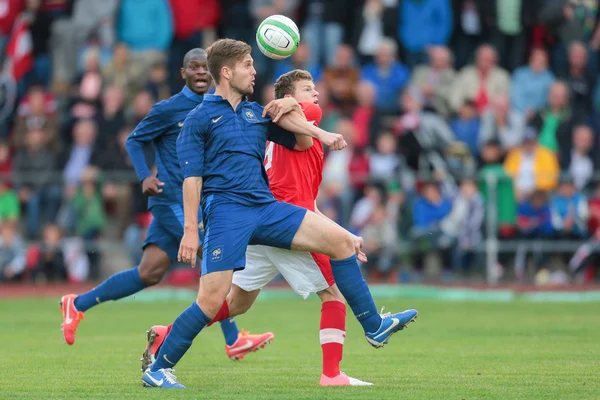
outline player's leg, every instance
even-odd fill
[[[172,370],[191,346],[196,336],[208,325],[218,312],[226,298],[231,284],[232,270],[225,270],[206,274],[201,277],[197,299],[175,319],[169,332],[161,347],[158,355],[153,363],[144,374],[142,378],[143,384],[149,387],[176,388],[184,388],[172,374]]]
[[[214,201],[204,207],[210,211],[204,216],[205,224],[208,228],[203,247],[202,272],[196,301],[180,314],[174,322],[170,331],[161,347],[156,360],[143,375],[142,380],[143,384],[149,387],[174,388],[183,388],[172,374],[172,369],[188,350],[197,334],[216,317],[225,302],[228,293],[231,287],[233,270],[241,268],[245,265],[245,252],[250,239],[256,228],[255,216],[250,208],[226,201],[222,201],[218,205]]]
[[[144,252],[139,266],[115,274],[91,290],[80,295],[71,294],[63,296],[59,302],[63,317],[62,331],[65,342],[70,345],[74,344],[76,332],[79,323],[83,318],[84,312],[97,305],[110,300],[118,300],[136,293],[149,286],[159,283],[171,264],[171,259],[168,253],[168,232],[156,217],[152,222],[148,230],[147,238],[144,244]]]
[[[373,298],[365,281],[362,276],[355,253],[354,243],[352,238],[347,231],[328,220],[316,214],[285,203],[277,203],[263,208],[261,217],[265,220],[260,229],[261,235],[260,239],[266,244],[278,247],[323,254],[331,257],[331,267],[335,281],[363,328],[368,342],[375,347],[380,347],[384,345],[392,334],[402,329],[416,317],[416,310],[409,310],[403,313],[380,315],[377,311]]]

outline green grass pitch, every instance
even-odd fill
[[[145,330],[154,323],[170,323],[189,302],[166,302],[144,303],[128,301],[106,304],[89,311],[80,326],[75,346],[69,347],[63,343],[59,329],[61,317],[55,300],[0,300],[0,339],[2,344],[0,382],[0,399],[7,399],[299,399],[600,399],[600,309],[598,303],[566,304],[539,304],[520,301],[505,303],[444,302],[419,300],[389,300],[376,302],[390,311],[415,307],[419,310],[419,318],[406,330],[395,334],[386,348],[376,350],[369,346],[362,335],[360,327],[349,311],[343,370],[349,375],[375,383],[374,387],[322,388],[318,386],[321,360],[318,332],[320,306],[317,300],[260,300],[247,315],[238,318],[238,326],[254,332],[272,330],[276,336],[273,344],[239,362],[230,361],[225,355],[219,326],[208,328],[198,336],[192,348],[177,367],[175,376],[189,388],[182,391],[147,390],[141,386],[138,360],[144,346]]]

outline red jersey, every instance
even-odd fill
[[[319,140],[313,138],[313,145],[308,151],[294,151],[272,142],[267,143],[265,162],[265,168],[269,179],[270,189],[276,199],[282,201],[315,211],[314,205],[322,179],[324,159],[324,148]],[[300,105],[308,121],[318,126],[322,116],[322,109],[316,104],[303,101]]]

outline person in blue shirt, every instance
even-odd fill
[[[293,149],[294,140],[287,138],[284,131],[277,134],[269,130],[272,120],[286,130],[308,138],[315,137],[334,150],[344,148],[346,144],[341,135],[328,134],[308,122],[293,104],[293,98],[275,100],[264,108],[245,98],[253,93],[256,73],[249,44],[229,39],[219,39],[208,50],[208,68],[216,83],[216,94],[205,96],[204,103],[188,114],[177,144],[179,160],[184,176],[183,188],[185,224],[178,259],[195,265],[200,241],[196,227],[201,199],[204,226],[206,230],[201,268],[202,272],[197,299],[177,317],[154,362],[141,378],[146,387],[183,388],[172,373],[173,368],[185,354],[200,331],[211,322],[229,317],[228,300],[239,299],[245,293],[232,287],[232,272],[245,268],[246,245],[256,244],[324,254],[330,257],[332,270],[339,290],[364,293],[348,302],[367,333],[367,340],[377,348],[386,343],[391,335],[401,329],[416,316],[416,310],[409,318],[395,314],[379,314],[358,266],[356,254],[361,254],[362,239],[353,237],[345,230],[325,218],[305,209],[283,202],[276,201],[270,191],[263,163],[267,139]]]
[[[61,300],[61,308],[63,312],[63,336],[68,345],[74,344],[77,327],[85,312],[96,305],[111,300],[117,300],[131,295],[160,282],[172,263],[176,261],[180,240],[183,235],[183,215],[181,186],[183,182],[183,176],[177,158],[176,141],[187,114],[201,102],[211,83],[211,79],[207,69],[206,52],[202,49],[192,49],[184,58],[181,74],[186,83],[182,91],[168,99],[156,104],[130,135],[126,143],[127,150],[142,185],[143,193],[149,197],[149,210],[154,214],[143,245],[144,251],[140,265],[112,276],[95,288],[81,295],[64,295]],[[234,320],[228,320],[221,323],[226,340],[226,351],[228,355],[235,353],[239,359],[239,346],[245,347],[249,338],[253,344],[252,349],[244,348],[244,354],[257,348],[274,338],[271,332],[261,335],[246,335],[238,340],[239,332]],[[150,142],[154,144],[158,175],[153,177],[144,159],[144,146]],[[142,365],[143,370],[152,362],[146,353]],[[167,333],[151,329],[148,335],[153,336]],[[196,233],[202,236],[198,222],[196,222]]]

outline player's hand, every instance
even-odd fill
[[[333,133],[326,132],[319,138],[321,142],[326,145],[332,150],[340,150],[348,146],[342,135]]]
[[[144,179],[142,183],[142,190],[144,195],[151,196],[157,195],[163,192],[162,186],[164,186],[164,182],[160,181],[158,178],[150,176]]]
[[[358,236],[353,236],[353,239],[355,251],[357,258],[360,262],[367,262],[368,260],[366,255],[362,250],[364,243],[364,241],[362,237]]]
[[[199,249],[199,239],[198,232],[184,232],[180,245],[178,256],[178,261],[191,264],[192,268],[195,268]]]
[[[298,103],[295,99],[291,97],[286,98],[274,100],[267,104],[263,111],[263,117],[266,117],[267,113],[271,115],[272,122],[275,123],[284,115],[291,112],[295,109],[299,109]]]

